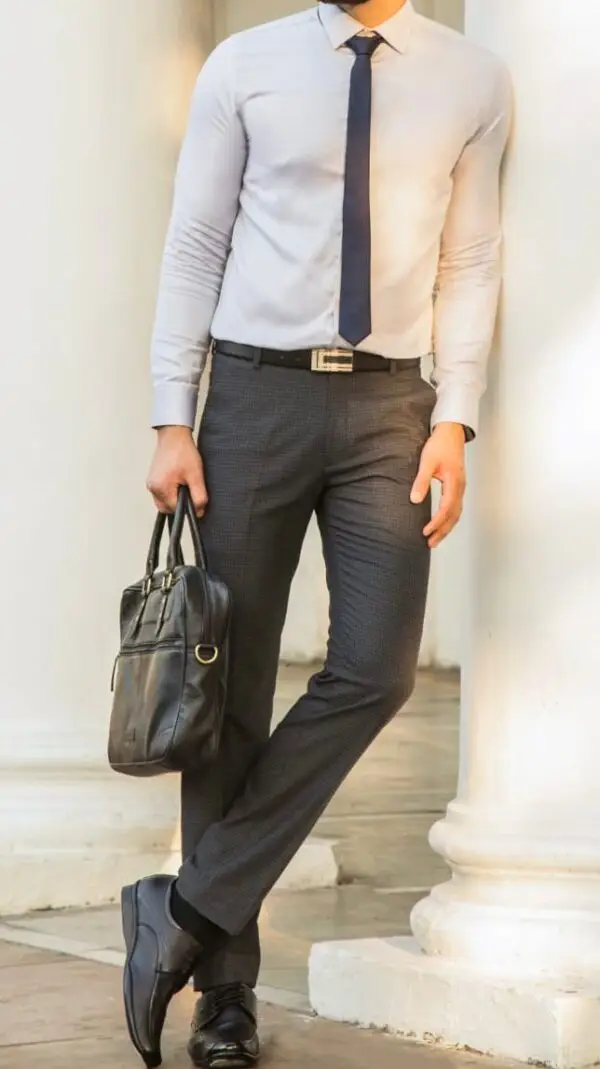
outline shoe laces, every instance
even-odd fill
[[[232,1006],[241,1005],[244,1009],[245,997],[245,986],[241,983],[232,983],[216,988],[211,992],[215,1009],[219,1012],[227,1007]]]

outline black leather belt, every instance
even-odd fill
[[[223,341],[214,340],[215,353],[251,362],[256,366],[263,364],[328,373],[383,371],[394,373],[398,370],[405,370],[409,368],[420,368],[420,359],[392,360],[373,354],[338,348],[322,348],[288,351],[282,351]]]

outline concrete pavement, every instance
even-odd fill
[[[86,1069],[139,1069],[144,1066],[130,1044],[123,1024],[121,1004],[121,972],[115,967],[0,942],[0,1069]],[[366,1069],[481,1069],[481,1058],[463,1054],[451,1054],[431,1048],[418,1047],[385,1035],[362,1032],[275,1007],[263,1006],[261,1024],[265,1048],[264,1065],[285,1069]],[[173,1002],[164,1035],[165,1069],[189,1069],[190,1063],[184,1050],[195,997],[187,990]]]

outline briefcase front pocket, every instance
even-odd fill
[[[109,763],[117,771],[146,776],[162,773],[165,760],[169,760],[174,743],[180,709],[180,682],[184,671],[185,649],[182,642],[168,642],[145,648],[122,649],[115,664],[114,681],[115,697],[109,742]]]

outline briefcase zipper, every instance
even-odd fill
[[[111,679],[111,693],[113,693],[116,680],[116,675],[119,661],[123,656],[132,655],[136,653],[149,653],[158,650],[180,650],[188,652],[189,648],[184,646],[181,642],[170,640],[160,642],[155,642],[141,643],[129,646],[124,646],[117,655],[114,661]]]
[[[171,639],[157,642],[151,641],[143,643],[137,643],[129,645],[124,645],[119,654],[132,654],[138,652],[149,652],[160,649],[186,649],[185,644],[180,641]]]

